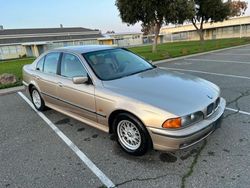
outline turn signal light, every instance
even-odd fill
[[[180,128],[181,126],[181,118],[172,118],[174,119],[169,119],[164,122],[162,126],[164,128]]]

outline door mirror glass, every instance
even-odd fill
[[[72,80],[74,84],[86,84],[84,83],[88,82],[88,76],[83,76],[79,77],[73,77]]]

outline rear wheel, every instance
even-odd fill
[[[32,103],[33,103],[35,108],[40,111],[44,111],[46,107],[44,101],[41,96],[38,90],[34,87],[32,87],[31,92]]]
[[[116,118],[114,124],[115,132],[117,136],[117,140],[122,149],[126,152],[132,155],[136,155],[138,156],[142,155],[146,153],[150,145],[150,137],[145,127],[144,126],[138,119],[131,115],[126,113],[122,113]]]

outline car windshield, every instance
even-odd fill
[[[104,80],[111,80],[120,78],[132,75],[141,72],[152,69],[155,67],[149,63],[142,58],[138,56],[127,50],[118,48],[116,49],[111,49],[92,52],[84,53],[83,55],[86,60],[99,79]]]

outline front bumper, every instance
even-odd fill
[[[221,98],[220,103],[217,110],[210,116],[202,121],[188,127],[182,129],[176,130],[169,130],[150,127],[147,127],[152,140],[154,149],[158,150],[167,151],[171,151],[180,149],[184,149],[196,144],[201,141],[208,137],[209,135],[213,133],[220,123],[220,121],[225,109],[226,103],[225,99]]]

